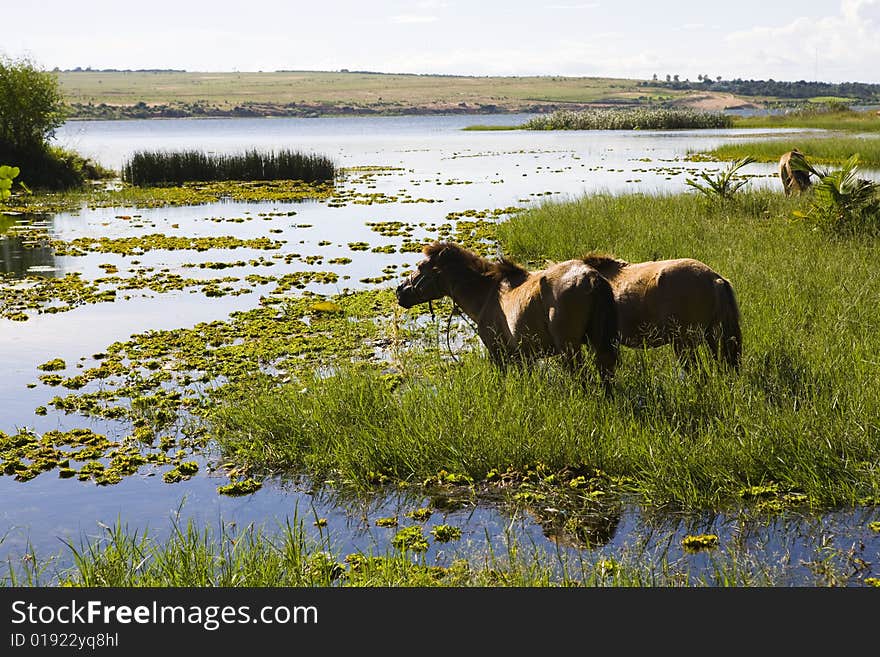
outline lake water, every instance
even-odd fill
[[[270,237],[287,241],[284,250],[324,256],[322,262],[279,264],[271,271],[336,270],[341,278],[334,284],[311,283],[307,289],[325,294],[374,286],[360,279],[377,276],[391,264],[401,273],[417,259],[412,253],[353,251],[348,243],[399,244],[401,237],[379,237],[367,223],[393,221],[429,225],[445,223],[450,212],[529,206],[599,191],[660,193],[686,190],[685,179],[703,170],[719,170],[723,165],[685,161],[686,152],[768,133],[765,129],[656,132],[594,132],[462,131],[471,124],[515,125],[530,116],[480,116],[289,119],[239,119],[70,122],[57,131],[56,141],[117,170],[134,151],[191,148],[216,152],[286,148],[328,155],[341,167],[381,167],[372,175],[348,174],[340,185],[355,192],[396,197],[397,201],[370,205],[349,203],[333,208],[325,202],[223,202],[189,207],[83,209],[46,218],[50,234],[60,239],[157,233],[198,236]],[[402,495],[364,500],[342,500],[326,493],[316,495],[294,482],[271,481],[253,495],[237,499],[218,495],[215,488],[228,479],[202,471],[190,480],[170,485],[145,468],[112,487],[59,478],[51,471],[23,484],[0,475],[0,557],[16,562],[30,546],[43,558],[58,555],[57,569],[71,565],[62,541],[76,543],[103,535],[100,522],[167,536],[175,516],[205,526],[256,524],[272,530],[293,516],[328,518],[327,533],[342,552],[384,550],[395,530],[375,526],[365,518],[399,515],[424,505],[427,499]],[[113,342],[147,330],[189,327],[256,306],[263,287],[250,293],[213,299],[182,292],[133,292],[127,300],[86,305],[61,314],[32,314],[27,322],[0,320],[0,359],[5,375],[0,382],[0,430],[11,433],[28,426],[37,432],[86,426],[113,436],[124,435],[128,427],[53,411],[35,415],[58,391],[37,383],[36,365],[61,356],[68,364],[83,363]],[[638,541],[649,551],[677,545],[684,534],[717,533],[723,542],[738,542],[751,559],[786,563],[783,580],[798,585],[811,573],[803,562],[813,560],[826,542],[843,551],[861,543],[868,554],[880,555],[880,538],[865,528],[876,512],[861,510],[802,517],[790,515],[760,524],[727,516],[647,517],[627,506],[603,529],[597,549],[612,554]],[[433,519],[462,527],[465,539],[456,547],[430,548],[428,562],[449,560],[457,550],[485,547],[487,538],[497,549],[511,532],[526,543],[554,549],[547,530],[531,515],[513,515],[486,504],[439,514]],[[0,271],[58,276],[77,272],[90,281],[104,274],[100,265],[115,265],[122,271],[131,260],[119,255],[54,256],[51,249],[24,248],[14,240],[0,237]],[[227,252],[149,251],[140,257],[141,265],[193,277],[244,276],[251,268],[230,268],[218,272],[188,267],[201,261],[246,259],[264,254],[241,249]],[[743,170],[755,185],[778,185],[774,165],[754,164]],[[712,559],[673,551],[669,554],[684,561],[698,578]],[[352,262],[335,268],[325,261],[340,255]],[[432,234],[425,226],[412,235],[416,239]],[[269,212],[273,221],[259,220]]]

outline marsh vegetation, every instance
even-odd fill
[[[723,161],[735,160],[748,156],[760,162],[776,163],[782,154],[797,148],[804,153],[808,161],[816,165],[842,165],[854,154],[858,154],[860,166],[874,170],[880,167],[880,137],[864,136],[837,136],[833,138],[808,134],[795,137],[779,137],[769,140],[744,140],[740,142],[724,144],[703,153],[694,153],[694,157],[707,156]]]
[[[393,163],[372,167],[350,158],[334,185],[216,182],[16,198],[16,208],[44,209],[53,220],[5,223],[2,257],[34,258],[0,279],[7,343],[3,355],[15,375],[3,384],[13,402],[0,438],[5,487],[14,523],[37,522],[22,509],[58,506],[55,523],[104,521],[110,528],[79,539],[67,532],[63,552],[54,558],[56,525],[34,527],[35,547],[7,533],[8,583],[95,585],[261,585],[270,581],[301,585],[721,585],[873,584],[877,531],[880,398],[877,391],[877,234],[819,229],[812,193],[786,198],[771,168],[752,163],[735,172],[748,182],[722,201],[687,189],[685,177],[724,176],[723,163],[695,162],[674,155],[662,149],[673,140],[606,133],[586,148],[591,136],[517,132],[461,133],[456,127],[445,150],[426,155],[423,135],[396,151]],[[448,303],[402,311],[389,288],[409,269],[425,244],[439,237],[492,256],[500,253],[530,268],[596,251],[635,261],[690,256],[707,263],[734,283],[742,314],[743,360],[739,375],[702,363],[684,373],[669,348],[623,349],[611,399],[589,394],[551,357],[534,368],[499,372]],[[190,493],[204,502],[196,525],[180,517],[163,537],[144,532]],[[104,505],[110,497],[130,505],[132,517],[117,523]],[[76,343],[48,341],[63,324]],[[359,157],[374,159],[379,148],[367,141]],[[204,514],[224,518],[216,528],[204,522]]]
[[[308,183],[332,182],[336,174],[336,168],[332,160],[324,155],[287,150],[264,152],[253,150],[238,154],[211,154],[194,150],[182,151],[137,151],[123,164],[122,179],[134,185],[177,185],[187,182],[297,180]]]
[[[685,129],[712,129],[733,127],[733,117],[719,112],[708,112],[689,109],[639,108],[637,109],[597,109],[576,111],[560,110],[546,116],[539,116],[525,123],[521,127],[528,130],[662,130]]]
[[[711,263],[735,283],[744,315],[744,361],[740,377],[715,369],[707,362],[692,376],[682,376],[669,350],[622,350],[613,401],[584,394],[578,383],[551,363],[535,370],[499,374],[478,350],[457,361],[401,355],[398,375],[388,379],[378,370],[344,368],[328,378],[299,378],[283,388],[243,389],[213,414],[217,440],[226,453],[251,467],[271,471],[304,468],[320,477],[339,478],[365,486],[382,478],[410,483],[426,481],[445,470],[469,482],[491,483],[493,473],[512,471],[522,474],[539,464],[566,486],[580,468],[604,472],[642,500],[665,508],[716,509],[745,501],[816,508],[875,502],[880,484],[872,464],[880,457],[880,437],[869,418],[880,418],[880,397],[872,383],[877,373],[870,354],[879,349],[880,318],[871,300],[880,293],[869,273],[878,247],[874,238],[853,242],[815,233],[792,213],[803,204],[770,192],[743,194],[733,206],[713,206],[694,196],[590,196],[570,204],[553,204],[513,217],[496,228],[505,252],[531,263],[566,259],[575,254],[599,251],[638,261],[689,255]],[[676,216],[676,222],[655,222],[656,216]],[[858,294],[846,293],[859,280]]]

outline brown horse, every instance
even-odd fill
[[[715,359],[738,370],[740,364],[742,339],[738,306],[731,283],[702,262],[690,258],[632,263],[602,255],[589,255],[583,261],[597,270],[610,282],[615,295],[621,344],[631,347],[654,347],[671,343],[681,363],[687,367],[693,364],[698,345],[706,343]]]
[[[815,172],[807,162],[804,155],[797,148],[782,155],[779,161],[779,175],[786,195],[799,194],[810,188],[811,184],[810,175]]]
[[[580,260],[562,262],[542,271],[531,272],[506,259],[492,262],[453,243],[435,242],[423,248],[424,258],[413,273],[395,290],[399,305],[406,308],[446,296],[450,297],[477,326],[477,331],[492,361],[502,367],[509,362],[524,361],[543,356],[558,354],[572,371],[579,371],[583,365],[582,344],[588,343],[594,352],[596,366],[606,394],[611,393],[611,383],[617,362],[617,316],[611,286],[597,271]]]

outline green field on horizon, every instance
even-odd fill
[[[650,86],[638,86],[641,81],[613,78],[544,76],[516,77],[484,77],[353,72],[288,71],[266,72],[89,71],[63,71],[56,74],[66,102],[73,104],[114,105],[199,103],[228,109],[242,103],[301,104],[325,104],[392,109],[404,106],[422,107],[468,105],[493,105],[508,110],[539,103],[635,102],[641,100],[669,100],[687,93]]]

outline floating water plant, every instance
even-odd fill
[[[231,496],[244,496],[252,494],[262,487],[262,483],[251,478],[238,481],[217,487],[217,492],[222,495]]]
[[[174,483],[191,478],[193,476],[198,472],[199,468],[198,464],[194,460],[181,463],[174,468],[164,473],[163,480],[167,483]]]
[[[343,312],[342,307],[337,303],[327,300],[314,303],[310,306],[311,310],[321,313],[339,313]]]
[[[459,540],[462,536],[462,532],[461,528],[445,524],[436,525],[431,529],[431,533],[435,540],[439,542],[449,542]]]
[[[681,542],[683,547],[687,551],[694,552],[717,547],[719,543],[719,539],[717,535],[711,534],[703,534],[699,535],[690,535],[683,538]]]
[[[420,527],[416,526],[410,526],[399,531],[392,539],[392,545],[397,549],[402,551],[423,552],[427,551],[429,547],[429,543],[424,536]]]
[[[374,524],[379,527],[394,527],[398,526],[398,519],[395,517],[385,517],[383,518],[379,518],[375,520]]]
[[[429,507],[423,507],[412,511],[407,513],[406,516],[414,520],[421,522],[427,521],[431,516],[433,514],[433,510]]]

